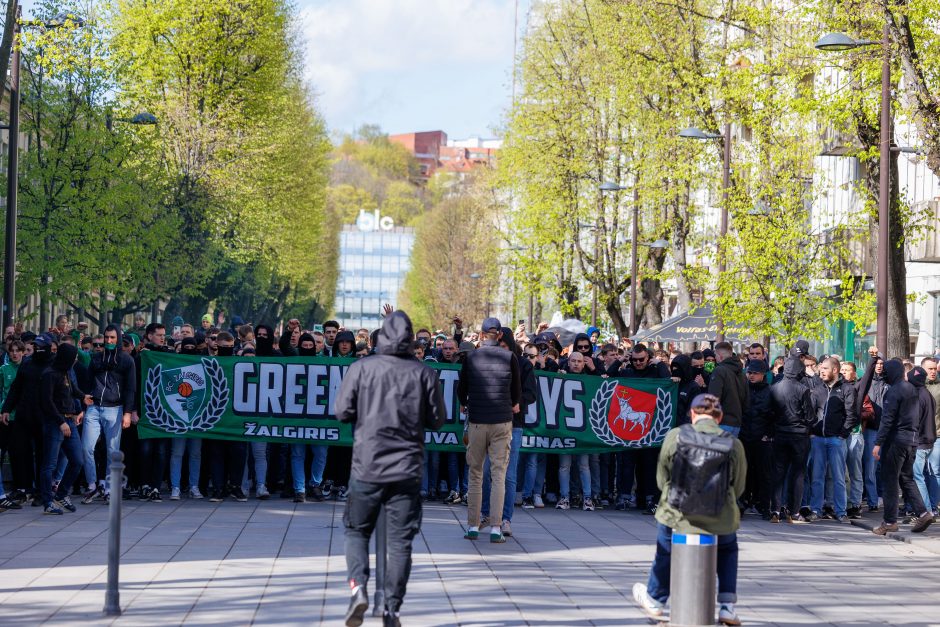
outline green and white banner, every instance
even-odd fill
[[[143,438],[189,436],[235,440],[341,445],[352,445],[352,426],[340,423],[334,416],[334,401],[351,359],[316,357],[196,357],[146,351],[142,353],[139,436]],[[539,400],[528,408],[522,446],[525,451],[555,453],[609,452],[614,450],[659,447],[675,420],[677,385],[668,379],[611,379],[590,375],[537,373]],[[462,451],[463,418],[456,395],[460,365],[429,363],[438,372],[446,406],[447,422],[440,431],[426,433],[426,444],[430,450]]]

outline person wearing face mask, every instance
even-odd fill
[[[88,390],[92,403],[86,407],[82,439],[87,490],[83,495],[83,503],[90,503],[96,498],[110,498],[110,462],[112,452],[120,450],[121,432],[131,426],[131,410],[136,393],[137,379],[134,360],[121,350],[122,341],[120,328],[113,324],[106,327],[103,334],[105,350],[93,354],[88,371],[90,386]],[[104,478],[96,477],[95,449],[99,436],[103,436],[106,447]]]
[[[247,498],[242,488],[243,475],[247,459],[247,443],[212,439],[206,439],[202,451],[209,460],[211,477],[213,486],[209,501],[214,503],[223,501],[226,495],[239,502],[246,502]],[[235,340],[233,335],[227,332],[220,332],[217,337],[217,357],[230,357],[234,355]]]
[[[321,486],[328,457],[328,445],[311,445],[303,443],[291,443],[290,448],[290,462],[293,487],[293,499],[295,503],[305,503],[308,496],[316,501],[324,501],[324,496]],[[319,353],[314,335],[308,333],[301,333],[297,349],[297,355],[301,357],[316,357]],[[308,475],[306,463],[308,451],[312,454],[309,469],[309,486],[307,480]]]
[[[333,451],[329,458],[325,472],[327,479],[324,483],[322,489],[325,498],[334,498],[339,501],[345,501],[346,497],[352,459],[352,450],[348,447],[334,447]],[[355,358],[355,336],[351,331],[345,330],[337,333],[332,344],[331,357]]]
[[[230,357],[234,356],[235,346],[234,336],[230,333],[226,331],[221,331],[217,334],[216,347],[216,356],[223,357]]]
[[[83,392],[75,386],[69,372],[77,361],[77,350],[75,346],[64,343],[59,347],[53,362],[43,371],[40,381],[39,403],[42,414],[43,442],[43,463],[40,481],[41,498],[45,514],[62,515],[64,509],[73,512],[77,511],[68,495],[83,467],[83,458],[81,442],[77,427],[81,424],[83,416],[82,403],[86,398]],[[53,493],[53,474],[56,468],[60,449],[64,450],[68,461],[65,471],[57,489]]]
[[[36,506],[43,504],[39,492],[39,478],[42,470],[43,454],[43,445],[42,414],[39,401],[40,397],[40,385],[42,374],[52,359],[51,341],[46,335],[35,337],[30,344],[33,348],[33,355],[20,366],[0,410],[0,420],[8,423],[11,413],[15,412],[16,419],[13,423],[11,450],[11,461],[14,490],[11,499],[21,503],[31,498]]]
[[[681,354],[672,359],[670,366],[672,378],[679,386],[678,408],[676,426],[689,423],[691,419],[689,412],[690,403],[695,397],[704,392],[704,388],[698,381],[699,377],[694,374],[691,357],[687,355]]]

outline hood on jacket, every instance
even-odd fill
[[[77,348],[70,344],[62,343],[59,347],[52,364],[52,368],[59,371],[66,372],[75,364],[77,357]]]
[[[591,344],[592,348],[592,354],[593,352],[593,343],[591,343],[589,335],[586,333],[578,333],[574,338],[572,342],[572,351],[579,341],[586,341]]]
[[[904,367],[902,362],[897,359],[892,359],[885,362],[884,363],[883,377],[886,383],[893,385],[904,379]]]
[[[117,364],[123,345],[123,334],[120,326],[115,324],[110,324],[105,327],[104,332],[105,333],[112,331],[116,333],[117,337],[116,347],[113,349],[109,349],[105,348],[102,354],[102,363],[106,368],[111,369]]]
[[[693,380],[695,375],[692,368],[690,355],[681,354],[672,359],[670,366],[671,375],[680,379],[680,383],[683,384],[689,383]]]
[[[802,360],[798,357],[793,357],[791,356],[786,359],[784,366],[784,377],[791,379],[800,379],[805,373],[805,368]]]
[[[316,356],[317,352],[314,335],[306,332],[300,335],[297,348],[299,356]],[[314,347],[309,349],[302,348],[303,342],[310,342],[314,343]]]
[[[274,354],[274,331],[271,326],[264,324],[258,324],[255,329],[255,338],[256,348],[255,353],[259,356],[270,356]],[[266,330],[266,337],[259,337],[257,332],[263,329]]]
[[[502,334],[500,340],[506,344],[511,352],[515,354],[517,350],[517,346],[514,338],[512,330],[507,327],[502,327],[500,330]]]
[[[347,330],[338,332],[335,338],[332,346],[333,352],[333,356],[338,356],[339,344],[341,342],[349,342],[351,346],[348,356],[355,356],[355,350],[356,342],[354,334],[350,331]]]
[[[925,387],[926,383],[927,374],[926,370],[919,366],[915,366],[907,375],[907,381],[916,387]]]
[[[380,354],[404,356],[413,356],[414,333],[411,320],[404,311],[395,311],[386,318],[378,335],[376,352]],[[338,334],[336,339],[339,340],[341,334]]]
[[[591,335],[594,333],[600,333],[600,329],[595,326],[591,326],[586,329],[586,334],[590,340]],[[595,347],[595,342],[591,340],[592,347]]]

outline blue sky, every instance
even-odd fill
[[[318,104],[332,133],[350,132],[362,124],[378,124],[385,132],[398,133],[427,130],[444,130],[452,138],[495,136],[511,99],[511,80],[515,0],[295,0],[299,15],[298,30],[304,46],[307,78],[317,96]],[[520,32],[531,0],[518,0]],[[24,16],[30,17],[37,0],[22,0]]]
[[[451,137],[494,136],[510,103],[515,0],[297,0],[301,16],[301,35],[305,42],[307,76],[318,95],[320,107],[332,132],[347,132],[364,123],[378,124],[388,133],[443,129]],[[520,0],[520,31],[529,1]]]

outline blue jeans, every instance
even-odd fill
[[[171,441],[170,468],[170,480],[171,488],[181,488],[182,464],[184,453],[188,453],[188,484],[190,489],[199,485],[201,462],[202,439],[185,437],[183,438],[176,438]]]
[[[717,599],[719,603],[737,603],[736,585],[738,565],[738,546],[735,532],[728,535],[717,535],[717,562],[718,592]],[[655,557],[649,575],[647,587],[651,597],[664,604],[668,601],[670,589],[671,552],[672,544],[672,529],[660,523],[658,527]]]
[[[522,492],[524,498],[529,498],[535,495],[541,495],[544,487],[547,460],[544,453],[524,453],[525,473]]]
[[[846,461],[850,482],[849,503],[853,506],[861,506],[863,495],[863,458],[865,445],[863,434],[859,432],[850,435],[848,441],[848,449]]]
[[[97,484],[96,467],[94,453],[99,436],[103,434],[106,446],[105,477],[105,492],[110,494],[110,469],[111,453],[120,450],[120,444],[122,428],[122,407],[102,407],[96,404],[86,407],[84,416],[82,440],[84,456],[84,468],[86,483],[90,486]]]
[[[812,456],[813,460],[812,471],[812,498],[810,506],[815,513],[822,512],[825,489],[826,469],[830,467],[833,483],[833,507],[837,516],[845,516],[847,504],[845,477],[847,446],[846,439],[836,436],[825,437],[817,436],[811,439]]]
[[[321,445],[291,444],[291,468],[293,480],[293,488],[295,492],[306,492],[306,478],[305,467],[306,449],[309,445],[313,452],[313,458],[310,467],[310,478],[309,485],[314,486],[320,485],[323,481],[323,473],[326,466],[328,450],[328,446]]]
[[[49,506],[55,498],[61,498],[68,495],[71,491],[72,486],[82,471],[84,457],[81,438],[78,429],[73,420],[66,421],[71,431],[69,438],[65,438],[58,424],[53,424],[47,421],[43,421],[43,462],[40,480],[42,502],[45,506]],[[52,490],[53,474],[57,466],[60,449],[65,451],[68,462],[66,470],[55,495]]]
[[[502,520],[511,521],[513,513],[517,482],[517,470],[521,447],[523,430],[519,428],[513,428],[509,460],[506,471],[505,482],[505,493]],[[481,511],[483,515],[489,515],[490,474],[490,461],[488,456],[484,464],[483,489]]]
[[[242,483],[242,489],[246,495],[250,490],[250,479],[249,465],[250,461],[254,461],[256,493],[259,486],[266,486],[267,479],[268,461],[267,455],[268,451],[268,443],[252,441],[249,445],[249,452],[250,454],[246,460]]]
[[[873,459],[872,452],[877,436],[877,430],[869,429],[863,430],[864,448],[862,462],[863,460],[863,468],[865,489],[867,496],[867,502],[870,507],[877,507],[879,495],[877,473],[880,461]]]
[[[931,511],[937,507],[940,502],[940,470],[940,439],[938,439],[930,450],[917,450],[914,468],[914,480],[921,494],[922,499],[927,509]]]
[[[559,459],[559,476],[560,496],[563,498],[569,498],[570,488],[570,474],[573,455],[561,455]],[[589,493],[591,486],[590,454],[579,454],[575,457],[578,457],[579,472],[583,496],[587,498],[591,496]]]

